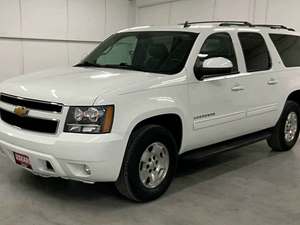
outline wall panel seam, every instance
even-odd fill
[[[256,8],[257,4],[256,0],[254,0],[253,5],[253,13],[252,18],[253,16],[253,22],[256,23]]]
[[[212,16],[212,20],[215,20],[216,18],[216,10],[217,4],[217,0],[214,0],[213,3],[213,9]]]
[[[267,1],[266,5],[265,14],[265,23],[267,23],[268,14],[269,10],[270,4],[269,0],[265,0]]]
[[[171,23],[171,14],[172,6],[172,2],[168,3],[168,25],[172,24]]]
[[[252,5],[253,1],[251,0],[250,0],[248,2],[248,16],[247,21],[251,21],[251,11],[252,9],[251,8],[253,4]]]
[[[108,32],[108,26],[107,28],[108,22],[107,24],[108,18],[107,19],[108,15],[107,10],[108,10],[107,5],[107,0],[105,0],[104,3],[105,12],[104,23],[104,35],[106,36]]]
[[[70,36],[69,33],[69,0],[66,0],[66,18],[67,16],[66,21],[66,37],[68,40]],[[69,66],[71,62],[70,56],[71,58],[70,53],[70,48],[69,43],[66,43],[67,50],[68,62]]]
[[[21,74],[24,74],[25,72],[25,57],[24,48],[24,44],[22,39],[17,39],[20,40],[21,50]],[[23,22],[22,5],[22,0],[19,0],[19,14],[20,20],[19,18],[20,22],[19,20],[20,26],[20,33],[22,37],[23,35]]]

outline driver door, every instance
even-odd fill
[[[246,110],[247,109],[246,96],[243,83],[239,76],[239,71],[236,54],[233,41],[230,33],[226,32],[220,32],[209,35],[204,42],[201,48],[198,56],[200,61],[204,62],[207,59],[217,57],[222,57],[232,61],[233,67],[229,74],[214,74],[202,80],[198,80],[195,78],[195,81],[189,84],[189,92],[191,107],[191,113],[193,132],[191,143],[195,144],[191,148],[197,148],[220,142],[229,139],[237,137],[247,133],[245,126]],[[195,74],[191,75],[195,77]]]

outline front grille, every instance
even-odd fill
[[[58,121],[54,120],[50,120],[37,118],[29,117],[20,117],[15,114],[2,109],[0,109],[0,114],[2,121],[3,121],[11,125],[24,129],[39,132],[45,133],[49,133],[53,134],[56,133],[58,125]]]
[[[43,101],[28,99],[14,96],[5,94],[1,94],[0,97],[0,101],[17,106],[23,106],[27,108],[38,110],[40,110],[52,112],[58,112],[58,113],[62,111],[62,105],[57,103],[52,103]]]

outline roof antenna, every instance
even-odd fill
[[[190,26],[190,25],[188,21],[185,21],[184,25],[183,23],[184,27],[185,28],[191,27]]]

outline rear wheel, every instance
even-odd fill
[[[177,163],[177,148],[176,143],[171,133],[164,127],[156,125],[148,125],[134,131],[131,136],[128,144],[121,171],[118,179],[116,183],[116,186],[120,193],[132,200],[140,202],[144,202],[154,200],[163,194],[168,188],[174,176]]]
[[[287,151],[291,149],[296,143],[298,139],[299,134],[300,116],[300,112],[299,105],[293,101],[287,101],[287,102],[284,109],[282,114],[276,126],[273,131],[271,138],[268,139],[268,143],[271,148],[275,151]]]

